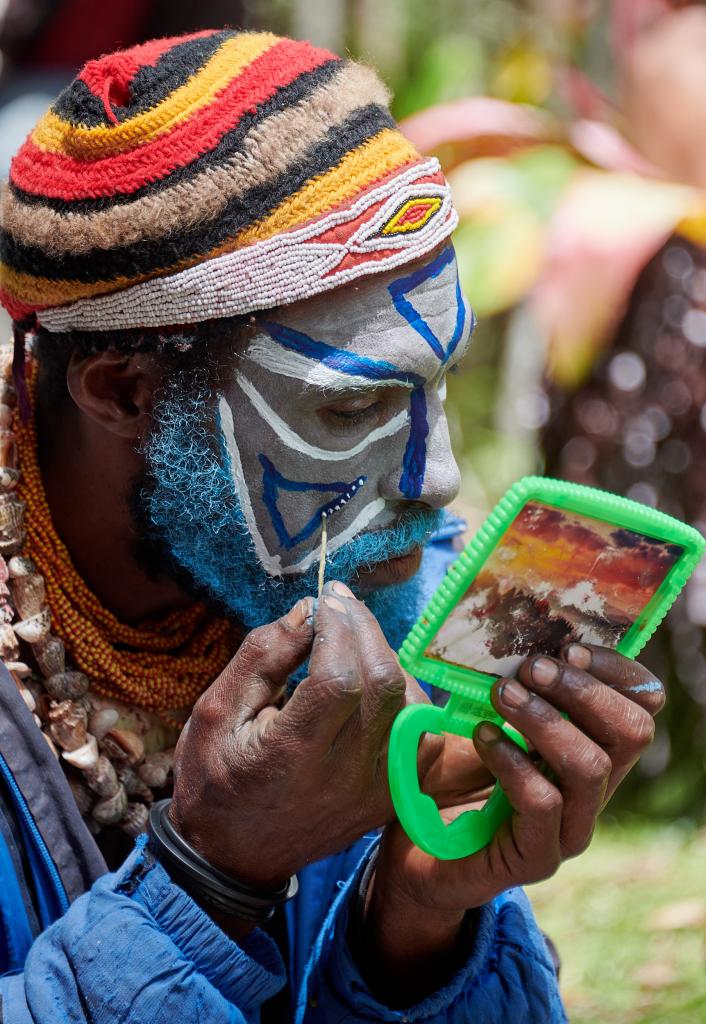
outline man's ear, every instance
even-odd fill
[[[67,387],[74,402],[82,413],[111,433],[129,440],[138,440],[148,431],[151,418],[154,393],[162,375],[156,359],[148,353],[128,354],[112,351],[107,351],[85,357],[72,354],[67,371]]]

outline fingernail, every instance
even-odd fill
[[[305,620],[307,625],[313,625],[314,619],[318,605],[318,598],[310,597],[306,599],[310,604],[309,613]]]
[[[533,682],[540,686],[549,685],[555,681],[558,675],[558,667],[556,663],[545,657],[540,657],[533,662],[531,673]]]
[[[518,708],[524,705],[529,699],[530,695],[528,690],[518,682],[514,680],[510,680],[501,684],[499,692],[500,698],[507,706],[514,708]]]
[[[567,650],[566,655],[567,661],[574,666],[582,669],[586,669],[590,666],[592,658],[591,652],[584,646],[576,644],[571,644]]]
[[[293,628],[298,628],[305,622],[311,610],[309,604],[311,598],[305,598],[298,601],[284,617],[284,621]]]
[[[501,730],[496,726],[489,722],[482,722],[478,728],[475,735],[482,742],[488,744],[496,742],[501,737]]]
[[[341,613],[346,613],[346,606],[340,599],[326,594],[321,600],[327,607]]]
[[[322,592],[325,594],[331,594],[333,593],[348,599],[355,597],[352,592],[346,585],[339,581],[327,581],[324,586]]]

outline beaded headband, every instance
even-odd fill
[[[41,311],[39,321],[49,332],[121,329],[192,323],[285,304],[329,290],[359,277],[391,269],[430,252],[455,229],[458,219],[437,160],[432,159],[415,166],[363,194],[357,201],[301,228],[199,264],[177,274],[159,277],[111,294]]]

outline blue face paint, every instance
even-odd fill
[[[412,392],[410,402],[410,432],[403,459],[403,470],[399,485],[401,493],[408,499],[418,499],[422,493],[426,464],[426,441],[428,436],[429,428],[427,417],[427,406],[425,393],[423,388],[417,388]]]
[[[464,331],[466,320],[466,311],[457,272],[455,289],[456,303],[456,320],[452,337],[446,347],[407,297],[409,293],[427,281],[438,277],[446,267],[455,262],[454,250],[450,245],[433,260],[407,276],[392,282],[388,287],[394,306],[409,324],[424,340],[439,359],[442,365],[446,364],[456,349]],[[426,441],[429,430],[426,413],[426,400],[422,386],[412,392],[410,412],[410,434],[403,460],[403,470],[399,485],[401,493],[409,499],[418,499],[422,493],[426,467]]]
[[[465,328],[466,312],[458,276],[456,273],[456,321],[453,335],[446,347],[407,297],[409,293],[427,281],[438,277],[446,267],[455,261],[454,249],[450,245],[440,253],[434,260],[418,269],[411,274],[393,281],[388,287],[394,306],[414,330],[425,340],[442,364],[446,363],[457,347]]]
[[[277,471],[270,460],[262,452],[258,457],[263,469],[263,501],[269,513],[281,545],[288,550],[293,548],[311,536],[320,528],[323,515],[329,516],[349,500],[365,483],[365,477],[361,477],[349,483],[342,482],[324,483],[308,483],[289,480]],[[300,531],[293,535],[288,531],[277,505],[277,498],[280,489],[288,492],[303,493],[312,491],[320,493],[336,493],[337,497],[323,504],[319,508]]]
[[[424,388],[426,381],[419,375],[401,370],[388,362],[358,355],[314,339],[296,330],[271,321],[265,321],[262,325],[273,340],[282,346],[348,375],[362,377],[375,381],[394,381],[413,386],[410,398],[410,432],[403,459],[403,470],[399,485],[402,496],[412,500],[421,497],[425,471],[426,455],[426,441],[429,429],[426,412],[427,406]],[[311,520],[293,543],[288,543],[289,534],[276,508],[276,498],[273,492],[274,467],[265,470],[263,485],[265,503],[281,543],[288,548],[312,535],[320,523],[321,514]],[[333,484],[328,487],[319,486],[321,490],[334,490],[348,485]],[[435,273],[427,276],[435,276],[447,265],[447,260]],[[317,489],[312,485],[304,485],[303,490]],[[453,250],[447,250],[450,254],[453,260]]]
[[[428,435],[427,406],[424,390],[425,379],[416,374],[403,371],[389,363],[357,355],[316,340],[302,333],[268,320],[262,324],[272,339],[284,347],[318,361],[328,367],[350,375],[378,381],[396,381],[414,386],[410,398],[410,432],[403,459],[403,469],[399,486],[402,495],[410,500],[418,499],[422,492],[426,461],[426,440]],[[289,547],[284,538],[289,536],[276,509],[276,503],[271,490],[272,473],[266,469],[263,484],[266,504],[274,526],[283,545]],[[315,522],[309,531],[301,536],[300,541],[311,535],[317,527]],[[336,490],[340,485],[335,484],[321,489]],[[313,490],[315,485],[305,485],[302,490]],[[456,343],[463,329],[463,320]]]
[[[386,361],[374,359],[337,348],[324,342],[316,340],[303,333],[286,326],[270,321],[263,321],[261,325],[271,338],[283,347],[317,361],[329,368],[351,376],[358,376],[374,381],[390,381],[410,384],[415,387],[423,386],[425,380],[420,375],[403,371]]]
[[[654,693],[661,692],[663,688],[661,683],[656,680],[649,680],[649,681],[624,688],[627,692],[636,693]]]
[[[391,381],[413,386],[410,398],[410,431],[403,457],[399,488],[402,495],[409,500],[418,500],[422,495],[426,466],[426,448],[429,431],[426,396],[424,390],[427,381],[419,375],[401,370],[387,361],[374,359],[337,348],[290,327],[271,321],[264,321],[262,325],[272,339],[281,346],[345,374],[375,381]],[[440,275],[455,259],[454,249],[450,245],[430,262],[406,276],[393,281],[388,288],[394,307],[429,346],[443,365],[450,359],[463,335],[466,322],[466,310],[457,273],[455,282],[456,320],[452,336],[446,347],[407,297],[410,292]],[[289,549],[312,535],[317,528],[324,506],[293,539],[287,530],[277,509],[274,485],[287,486],[277,482],[275,469],[266,470],[263,480],[264,500],[281,544]],[[327,490],[336,491],[340,485],[332,484]],[[301,489],[313,490],[318,488],[309,484]]]
[[[299,598],[316,593],[317,566],[299,576],[272,578],[260,565],[240,502],[236,497],[225,448],[213,442],[218,435],[210,395],[176,391],[154,408],[155,429],[145,449],[151,485],[141,496],[147,519],[176,564],[189,575],[196,587],[221,605],[248,629],[281,617]],[[443,521],[443,513],[410,510],[402,514],[394,527],[359,535],[333,553],[327,562],[327,576],[350,584],[361,569],[405,553],[424,543]],[[403,584],[380,589],[364,597],[394,648],[400,644],[425,601],[419,575]]]

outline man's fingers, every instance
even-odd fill
[[[282,736],[298,735],[317,745],[353,744],[358,758],[362,755],[371,772],[377,772],[384,761],[388,735],[396,714],[407,704],[427,700],[416,682],[402,669],[396,654],[392,651],[375,617],[344,584],[333,580],[325,586],[314,620],[315,634],[309,664],[309,675],[298,687],[277,719],[276,726]],[[421,743],[419,755],[420,769],[422,776],[438,754],[438,743]]]
[[[653,715],[657,714],[665,703],[665,692],[662,683],[644,666],[606,647],[588,644],[571,644],[561,650],[560,660],[590,674],[636,703]]]
[[[543,775],[525,752],[504,736],[497,726],[484,722],[475,729],[473,738],[481,758],[503,788],[515,812],[512,820],[499,830],[489,846],[480,852],[490,879],[502,881],[509,885],[539,881],[554,873],[561,861],[561,829],[563,806],[562,795],[558,788]]]
[[[495,709],[524,736],[528,739],[554,774],[563,799],[563,809],[561,829],[561,846],[564,856],[574,856],[582,852],[590,841],[598,814],[602,808],[613,768],[613,764],[608,754],[570,721],[564,718],[556,708],[515,680],[502,680],[495,684],[490,695]]]
[[[425,698],[418,685],[402,668],[396,654],[390,647],[376,619],[363,603],[354,599],[349,601],[347,609],[357,641],[359,668],[363,682],[363,692],[360,712],[362,731],[369,749],[375,751],[382,748],[397,713],[408,703],[416,703]]]
[[[299,602],[281,619],[253,630],[247,635],[234,657],[215,682],[199,701],[199,718],[209,714],[209,708],[213,708],[213,713],[222,719],[224,708],[233,708],[233,723],[236,728],[255,717],[265,707],[273,703],[280,695],[289,677],[305,660],[311,648],[313,629],[309,620],[313,604],[313,598],[305,598]]]
[[[277,728],[319,745],[330,747],[353,714],[358,710],[363,694],[363,682],[358,661],[357,640],[353,622],[347,611],[347,605],[351,599],[334,594],[328,586],[317,607],[314,623],[314,638],[309,664],[309,675],[297,687],[279,717]]]
[[[277,719],[276,726],[281,735],[305,741],[308,750],[312,744],[326,751],[332,746],[348,721],[358,711],[362,692],[358,681],[351,677],[342,675],[323,678],[309,675],[298,685]]]
[[[540,657],[531,659],[521,666],[519,677],[526,685],[562,711],[566,712],[577,726],[608,753],[612,761],[613,769],[606,796],[609,796],[652,739],[654,732],[654,722],[651,714],[639,701],[616,687],[604,684],[590,672],[558,659]],[[615,679],[620,669],[613,660],[609,659]],[[653,696],[646,692],[639,697]],[[640,666],[641,674],[646,671]]]
[[[363,743],[372,753],[379,750],[397,712],[404,706],[407,678],[374,616],[352,593],[345,585],[335,581],[326,585],[315,618],[315,637],[309,666],[312,692],[320,691],[323,695],[352,692],[358,695],[359,703],[355,722],[350,721],[356,732],[355,738],[351,737],[358,747]],[[345,718],[338,727],[345,725]]]

